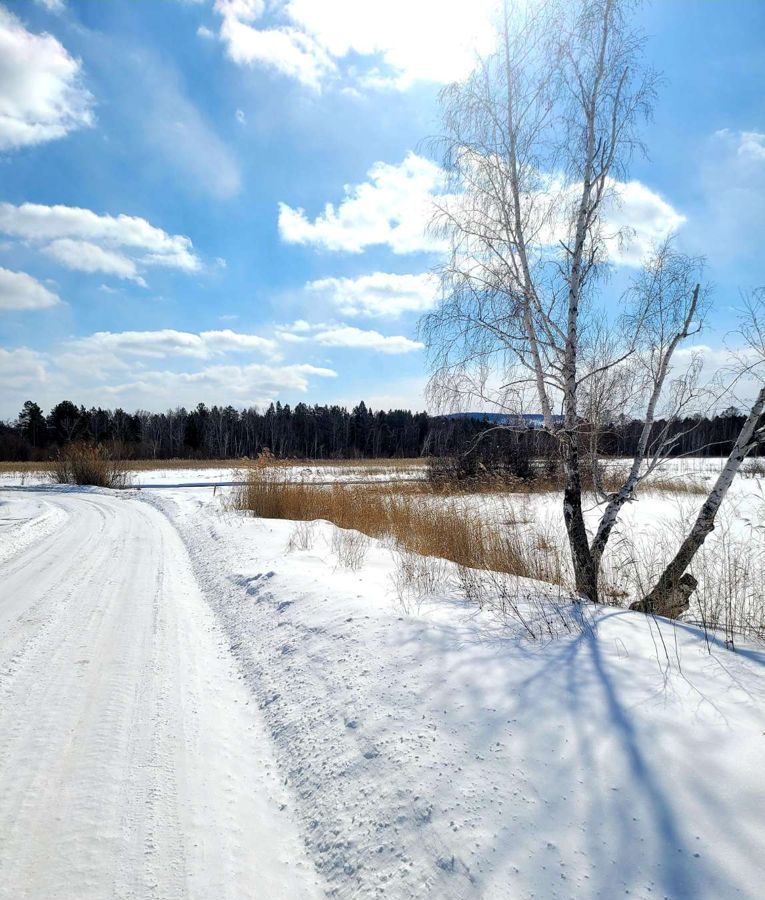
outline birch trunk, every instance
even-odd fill
[[[574,433],[567,435],[564,450],[564,467],[565,481],[563,502],[564,510],[564,520],[568,537],[574,572],[576,593],[582,598],[594,603],[599,602],[598,585],[598,572],[591,553],[582,508],[582,490],[579,458],[578,435]]]
[[[683,574],[709,534],[713,531],[716,516],[729,488],[747,455],[757,443],[757,426],[765,408],[765,386],[760,391],[748,417],[744,424],[725,465],[686,538],[674,558],[669,564],[650,593],[642,600],[632,604],[630,608],[675,618],[688,607],[690,594],[695,586],[695,579],[690,579]]]
[[[635,489],[640,480],[640,470],[646,458],[650,438],[655,419],[657,405],[661,396],[674,353],[678,346],[689,334],[690,327],[697,310],[701,285],[697,283],[692,294],[691,302],[684,320],[682,329],[674,335],[666,351],[662,356],[654,382],[636,452],[627,478],[621,488],[610,500],[603,514],[591,547],[595,567],[599,570],[603,553],[622,508],[634,495]]]

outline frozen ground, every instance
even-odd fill
[[[710,656],[699,631],[612,609],[584,611],[584,627],[547,644],[527,642],[446,590],[424,603],[402,606],[395,587],[395,564],[389,550],[372,541],[360,571],[343,570],[332,548],[333,525],[316,523],[300,549],[289,549],[292,523],[249,519],[225,509],[226,487],[177,487],[160,488],[110,492],[21,489],[0,491],[0,546],[9,548],[0,570],[0,897],[306,897],[314,888],[310,872],[333,896],[404,898],[717,898],[761,896],[765,858],[765,650],[743,643],[735,655],[715,646]]]

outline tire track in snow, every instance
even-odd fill
[[[318,896],[315,877],[288,811],[289,800],[279,782],[269,738],[193,576],[186,550],[168,519],[147,505],[114,493],[50,491],[44,499],[68,518],[66,525],[0,565],[0,899],[97,900],[104,898],[225,898]]]

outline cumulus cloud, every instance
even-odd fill
[[[21,310],[35,310],[47,308],[60,304],[60,298],[33,277],[23,272],[16,272],[0,267],[0,311]]]
[[[264,405],[285,391],[308,392],[310,378],[335,378],[338,374],[332,369],[304,364],[273,366],[262,364],[252,364],[243,366],[222,365],[207,367],[196,372],[148,371],[141,373],[137,379],[104,387],[105,394],[123,398],[132,398],[133,403],[150,403],[155,410],[158,406],[158,398],[163,398],[164,405],[188,404],[201,402],[225,404],[234,403]]]
[[[179,405],[191,406],[201,402],[211,405],[257,406],[263,408],[288,392],[306,394],[314,379],[334,379],[338,374],[332,369],[303,364],[276,366],[261,364],[239,365],[215,365],[191,372],[179,372],[167,370],[154,370],[144,371],[129,380],[110,382],[94,389],[78,390],[74,385],[68,393],[89,402],[122,406],[130,409],[141,408],[157,411]]]
[[[188,237],[169,234],[140,217],[101,215],[87,209],[26,203],[18,206],[8,203],[0,203],[0,233],[31,243],[68,268],[89,273],[100,272],[145,285],[140,271],[146,267],[159,266],[190,272],[199,271],[201,264]]]
[[[417,351],[423,348],[423,344],[400,335],[386,336],[374,330],[366,330],[340,323],[309,323],[303,320],[297,320],[291,324],[277,326],[276,333],[279,340],[287,343],[304,344],[313,343],[326,347],[359,349],[394,355]]]
[[[219,35],[231,60],[242,65],[259,65],[271,68],[312,88],[318,88],[329,79],[343,77],[370,88],[406,89],[418,81],[446,83],[466,77],[475,64],[476,54],[488,52],[495,39],[492,19],[497,7],[497,0],[474,0],[470,5],[432,0],[323,0],[287,0],[275,16],[262,0],[216,0],[215,9],[221,17]],[[268,12],[274,21],[267,25],[262,22]]]
[[[20,392],[37,389],[45,385],[48,381],[49,374],[44,356],[36,351],[26,347],[9,349],[0,347],[0,405],[0,415],[9,416],[18,411],[22,403],[29,397],[24,397],[20,402],[9,405],[9,397],[21,397]]]
[[[93,121],[93,97],[83,86],[80,61],[71,56],[61,43],[49,33],[36,34],[27,30],[19,19],[0,5],[0,150],[16,149],[61,138],[73,130],[91,125]]]
[[[399,355],[423,349],[423,344],[402,336],[385,336],[374,330],[365,330],[350,326],[341,325],[317,331],[313,337],[318,344],[329,347],[360,349],[369,350],[391,355]]]
[[[336,207],[331,201],[313,221],[303,211],[280,202],[278,223],[281,237],[288,243],[312,245],[326,250],[359,253],[371,246],[386,245],[396,254],[445,250],[445,244],[428,231],[437,205],[459,218],[463,202],[458,194],[450,195],[444,193],[445,180],[443,171],[431,161],[410,152],[400,165],[376,162],[368,172],[368,181],[345,187],[345,196]],[[603,211],[602,230],[610,260],[617,265],[637,266],[655,243],[680,227],[686,220],[671,204],[642,183],[634,180],[627,182],[612,181],[612,195]],[[540,226],[541,243],[554,247],[566,237],[565,223],[549,218]],[[573,194],[574,188],[565,186],[563,180],[550,175],[551,189]]]
[[[234,62],[245,65],[261,65],[296,79],[306,85],[317,88],[323,78],[335,69],[333,62],[320,45],[308,35],[295,28],[289,28],[259,30],[232,16],[225,16],[219,34],[226,45],[228,55]]]
[[[382,318],[399,318],[403,313],[412,312],[420,313],[430,309],[435,305],[438,294],[438,279],[429,273],[400,275],[377,272],[357,278],[327,278],[311,281],[306,286],[308,291],[327,298],[343,315]]]
[[[678,371],[682,371],[694,360],[700,364],[699,375],[699,383],[708,387],[714,400],[712,410],[718,412],[732,405],[736,406],[741,410],[749,410],[762,386],[765,369],[765,361],[748,346],[739,346],[732,342],[722,346],[712,346],[702,343],[681,347],[676,351]],[[723,392],[720,384],[725,384],[729,388]],[[739,375],[744,367],[749,370]]]
[[[239,333],[229,330],[206,331],[198,333],[184,332],[171,329],[163,329],[152,331],[98,332],[69,343],[68,352],[95,354],[111,353],[116,356],[125,355],[152,358],[160,358],[178,356],[204,359],[228,353],[255,351],[270,354],[275,352],[276,344],[273,340],[256,335]]]
[[[638,266],[664,238],[678,230],[686,222],[686,217],[677,211],[669,202],[640,182],[634,180],[627,182],[614,182],[614,197],[603,210],[604,228],[609,261],[617,265]]]
[[[315,379],[332,379],[338,376],[332,367],[297,361],[280,363],[274,341],[255,335],[223,330],[190,333],[165,329],[145,332],[100,332],[66,340],[44,353],[25,348],[0,348],[0,417],[15,416],[24,401],[31,397],[44,406],[51,406],[66,395],[88,405],[120,405],[129,409],[143,408],[156,411],[181,404],[194,405],[200,401],[210,404],[265,405],[289,393],[306,393]],[[242,363],[228,360],[229,354],[250,355]],[[252,353],[268,357],[265,361],[252,361]]]
[[[288,392],[306,394],[314,379],[333,379],[338,376],[334,369],[306,364],[274,365],[257,363],[242,365],[210,365],[194,371],[177,371],[173,369],[144,369],[134,366],[120,370],[91,369],[67,354],[41,354],[27,348],[9,349],[0,348],[0,416],[11,418],[17,414],[24,401],[32,397],[44,407],[51,407],[64,396],[70,396],[87,405],[119,405],[131,410],[141,408],[156,411],[179,405],[192,406],[201,401],[211,405],[265,406]]]
[[[112,274],[119,278],[133,281],[141,286],[146,286],[144,279],[139,275],[134,261],[122,254],[111,250],[106,250],[99,246],[89,242],[63,238],[54,241],[43,248],[44,252],[68,268],[82,272]]]
[[[376,162],[368,172],[368,180],[358,185],[346,185],[344,198],[337,206],[328,202],[322,213],[311,222],[303,209],[296,209],[280,202],[278,223],[280,235],[287,243],[315,245],[330,250],[357,253],[372,245],[387,245],[397,254],[442,249],[441,243],[425,233],[433,212],[433,196],[443,190],[444,178],[442,170],[429,160],[410,152],[399,165]]]

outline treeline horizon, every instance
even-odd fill
[[[496,418],[486,414],[437,415],[400,409],[374,411],[362,401],[350,410],[342,406],[272,403],[265,409],[198,404],[194,409],[178,408],[162,413],[78,406],[69,400],[56,404],[47,415],[37,403],[27,400],[15,421],[0,423],[0,461],[43,461],[55,458],[59,450],[76,440],[114,445],[120,454],[132,459],[251,459],[266,451],[278,458],[323,459],[406,458],[483,453],[478,444],[492,444],[492,455],[552,457],[555,453],[553,439],[534,424],[498,430]],[[669,435],[677,438],[668,455],[727,456],[746,416],[732,407],[713,417],[691,416],[670,423]],[[624,417],[602,429],[597,441],[598,454],[625,458],[634,454],[642,426],[642,421]],[[658,436],[666,422],[658,419],[653,425]],[[765,454],[765,445],[759,445],[756,455]],[[480,435],[490,429],[490,437],[481,441]]]

